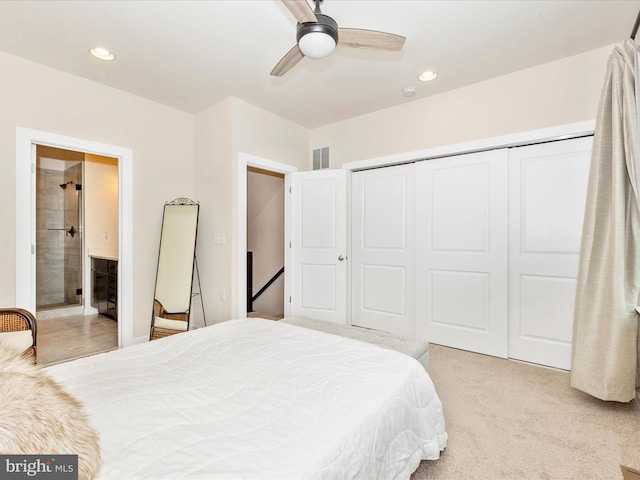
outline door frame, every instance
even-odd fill
[[[118,158],[118,220],[119,224],[118,299],[118,343],[119,347],[135,344],[133,336],[133,194],[132,174],[133,154],[132,149],[21,127],[16,127],[16,266],[16,296],[15,300],[16,306],[35,313],[36,309],[36,267],[35,256],[36,234],[36,189],[34,157],[36,144]]]
[[[246,279],[247,223],[247,167],[253,167],[284,175],[285,187],[284,223],[285,233],[285,247],[290,241],[290,196],[286,194],[290,188],[290,173],[296,172],[298,168],[294,166],[245,153],[239,151],[237,166],[237,197],[236,201],[237,209],[236,278],[237,295],[236,300],[237,311],[232,318],[246,318],[247,312],[246,297],[247,285]],[[288,271],[290,267],[290,250],[285,248],[284,263],[285,270],[284,289],[284,316],[290,315],[290,304],[286,300],[290,295],[290,288]]]

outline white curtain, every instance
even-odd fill
[[[639,205],[640,141],[638,71],[638,48],[634,40],[628,38],[623,44],[615,47],[609,59],[607,74],[600,101],[594,141],[583,231],[580,264],[577,283],[573,338],[571,386],[603,400],[625,402],[633,400],[638,379],[638,315],[635,309],[639,302],[640,280],[640,210]]]

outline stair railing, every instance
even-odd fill
[[[262,288],[253,296],[253,280],[253,252],[247,252],[247,312],[253,312],[253,303],[283,274],[285,270],[284,266],[266,282]]]

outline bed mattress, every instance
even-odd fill
[[[392,350],[347,338],[282,323],[252,318],[225,322],[127,348],[49,367],[48,372],[85,405],[92,424],[99,433],[104,462],[99,479],[205,479],[226,478],[287,479],[408,478],[422,459],[436,460],[446,445],[447,437],[441,403],[429,376],[416,360]]]

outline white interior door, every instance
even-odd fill
[[[438,344],[506,358],[507,352],[508,321],[507,238],[507,151],[503,149],[420,162],[416,164],[416,309],[416,334]]]
[[[510,246],[509,272],[510,294],[509,357],[564,369],[570,369],[571,344],[576,281],[589,170],[592,138],[588,137],[511,149],[509,154],[510,176]]]
[[[414,186],[414,163],[352,173],[352,261],[351,265],[352,285],[352,324],[402,335],[414,336]]]
[[[346,170],[319,170],[291,174],[291,275],[291,315],[304,315],[319,319],[340,323],[347,323],[347,266],[346,195]]]

